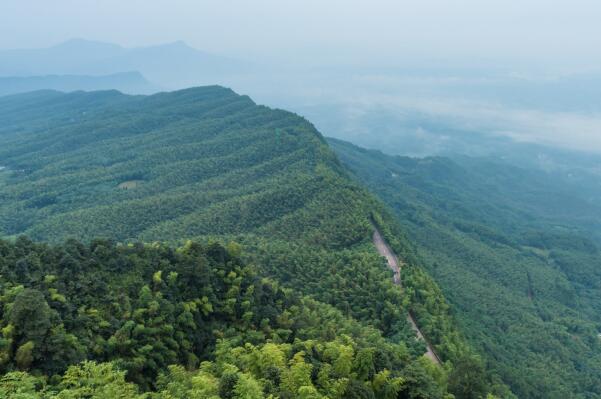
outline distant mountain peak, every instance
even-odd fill
[[[63,75],[53,74],[34,76],[20,76],[4,77],[0,76],[0,96],[43,90],[55,90],[64,92],[105,90],[115,89],[125,93],[138,94],[144,94],[156,92],[160,88],[150,83],[139,71],[127,71],[112,74],[96,76],[67,74]]]
[[[102,47],[116,49],[121,49],[123,48],[119,45],[112,43],[97,41],[81,38],[72,38],[53,46],[50,47],[54,49],[67,48],[76,48],[87,47],[85,48],[94,47]]]
[[[185,41],[181,40],[178,40],[170,43],[168,43],[169,45],[182,47],[191,48]]]
[[[10,77],[23,76],[72,75],[103,76],[135,70],[140,71],[146,78],[164,87],[176,87],[180,88],[221,82],[232,74],[238,74],[248,70],[248,64],[242,61],[198,50],[181,40],[156,45],[125,47],[115,44],[81,38],[73,38],[54,46],[46,48],[9,51],[0,51],[0,76]]]
[[[192,53],[207,54],[203,51],[195,48],[189,45],[183,40],[178,40],[176,41],[163,43],[161,44],[156,44],[147,46],[139,47],[132,48],[132,50],[172,50],[183,51]]]

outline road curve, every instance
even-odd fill
[[[390,269],[394,272],[393,279],[394,283],[400,286],[402,286],[400,275],[402,264],[385,241],[378,229],[374,228],[373,242],[379,254],[386,258]],[[417,337],[426,343],[427,351],[425,355],[436,364],[441,365],[442,363],[440,359],[433,349],[433,348],[424,336],[418,326],[412,314],[409,312],[407,318],[412,328],[415,332]]]

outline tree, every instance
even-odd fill
[[[459,359],[455,362],[453,370],[449,376],[449,392],[453,393],[458,399],[477,399],[486,395],[487,386],[484,367],[479,357],[466,355]]]
[[[312,366],[304,361],[305,353],[303,352],[299,352],[295,354],[290,362],[290,368],[286,370],[282,377],[282,386],[289,392],[293,394],[298,393],[299,388],[305,386],[312,386],[311,377]]]
[[[36,393],[44,384],[43,379],[31,375],[25,372],[10,372],[0,378],[0,397],[8,399],[36,399],[40,396]]]
[[[9,314],[9,320],[15,329],[15,336],[18,342],[23,342],[32,341],[37,347],[41,347],[52,325],[53,313],[41,292],[34,289],[23,289],[16,297]]]
[[[21,370],[28,370],[31,365],[33,361],[33,352],[35,345],[33,341],[28,341],[22,345],[18,348],[15,356],[15,360],[17,367]]]
[[[71,366],[64,375],[59,386],[60,390],[56,397],[58,399],[77,399],[90,397],[97,399],[129,399],[144,398],[138,394],[137,387],[133,384],[125,381],[125,372],[117,370],[112,363],[105,363],[99,364],[87,361],[77,366]]]
[[[247,373],[241,373],[239,377],[234,389],[234,398],[239,399],[260,399],[264,398],[263,391],[261,384],[251,375]]]

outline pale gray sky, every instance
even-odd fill
[[[596,68],[601,62],[601,1],[595,0],[246,0],[1,0],[0,5],[0,48],[44,47],[75,37],[119,43],[128,46],[148,45],[163,42],[182,40],[199,49],[257,60],[265,59],[312,64],[343,63],[348,64],[399,65],[426,62],[447,62],[451,65],[472,65],[480,63],[587,70]]]
[[[79,38],[116,43],[129,47],[151,45],[181,40],[198,49],[224,55],[272,64],[334,66],[417,67],[419,71],[431,68],[468,67],[488,69],[498,67],[512,77],[544,78],[579,72],[601,72],[601,0],[0,0],[0,49],[48,47],[72,38]],[[437,83],[436,71],[432,76],[433,84],[396,86],[378,71],[373,79],[384,79],[385,93],[393,97],[381,98],[377,83],[361,84],[348,75],[326,74],[311,84],[312,73],[305,74],[304,80],[285,75],[278,81],[272,74],[257,84],[232,86],[261,101],[275,94],[279,102],[283,97],[292,107],[295,94],[299,103],[318,104],[325,101],[381,101],[395,109],[430,113],[437,117],[454,118],[483,131],[491,131],[526,140],[539,141],[601,152],[601,116],[598,106],[590,107],[585,96],[579,103],[582,109],[545,109],[544,103],[517,107],[499,95],[471,101],[460,90],[452,96],[444,95],[444,81]],[[468,93],[476,87],[472,81],[479,74],[473,72],[461,88]],[[563,98],[562,92],[554,91],[552,96]],[[329,88],[333,93],[328,97],[324,93]],[[281,106],[275,99],[271,105]],[[594,107],[595,113],[584,111]],[[296,92],[289,88],[298,85]]]

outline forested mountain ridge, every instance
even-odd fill
[[[292,184],[279,191],[273,179],[286,180],[289,174],[300,169],[304,174],[294,175],[298,183],[307,180],[317,164],[318,135],[300,134],[311,126],[291,124],[294,115],[257,106],[249,99],[222,88],[213,87],[142,97],[129,97],[116,92],[59,94],[51,92],[22,96],[22,109],[8,109],[10,121],[0,109],[0,116],[5,122],[0,135],[3,144],[0,157],[11,175],[2,189],[5,207],[1,212],[2,230],[9,234],[25,233],[34,238],[58,241],[69,235],[86,239],[105,235],[120,241],[137,238],[158,239],[162,223],[223,203],[231,213],[236,203],[227,202],[228,198],[248,197],[249,201],[256,198],[267,183],[273,188],[267,195],[289,197],[271,216],[259,217],[261,210],[255,209],[252,217],[223,221],[221,231],[236,232],[234,224],[255,223],[255,229],[299,207],[299,187],[289,195],[286,191]],[[162,208],[155,213],[160,220],[148,218],[158,206]],[[212,234],[221,233],[213,226],[206,226]],[[185,236],[172,234],[169,238]],[[206,223],[195,223],[202,228]],[[16,103],[9,98],[6,103]],[[313,192],[307,187],[307,195]]]
[[[251,99],[216,85],[148,96],[127,96],[115,91],[88,93],[40,92],[0,98],[0,164],[6,168],[0,171],[0,231],[12,239],[24,233],[36,240],[59,242],[72,236],[87,243],[100,237],[127,243],[163,241],[183,244],[189,237],[201,242],[234,240],[243,246],[241,261],[285,286],[337,308],[345,316],[376,329],[387,342],[405,347],[409,358],[421,357],[425,349],[406,321],[406,311],[411,308],[426,335],[446,363],[442,369],[415,364],[422,377],[405,379],[407,389],[401,397],[442,397],[447,390],[461,397],[479,397],[490,391],[510,395],[492,374],[487,374],[454,325],[448,305],[437,286],[420,267],[406,238],[384,206],[359,185],[351,180],[319,132],[309,122],[291,113],[256,105]],[[374,249],[371,239],[375,223],[399,256],[406,262],[403,292],[395,286],[383,260]],[[8,281],[11,287],[26,282],[26,286],[39,284],[40,275]],[[139,383],[157,389],[161,385],[150,380]],[[17,259],[7,267],[15,267]]]
[[[601,301],[599,296],[601,253],[597,243],[587,236],[580,220],[568,214],[585,213],[583,209],[562,209],[561,203],[573,203],[573,196],[561,195],[560,185],[544,174],[501,164],[488,159],[431,157],[422,159],[386,155],[378,151],[368,150],[337,140],[329,140],[342,162],[365,184],[392,208],[406,231],[410,231],[423,265],[436,280],[451,303],[466,336],[485,356],[489,368],[496,370],[520,398],[592,398],[601,396],[601,347],[598,335],[601,326],[599,316]]]

